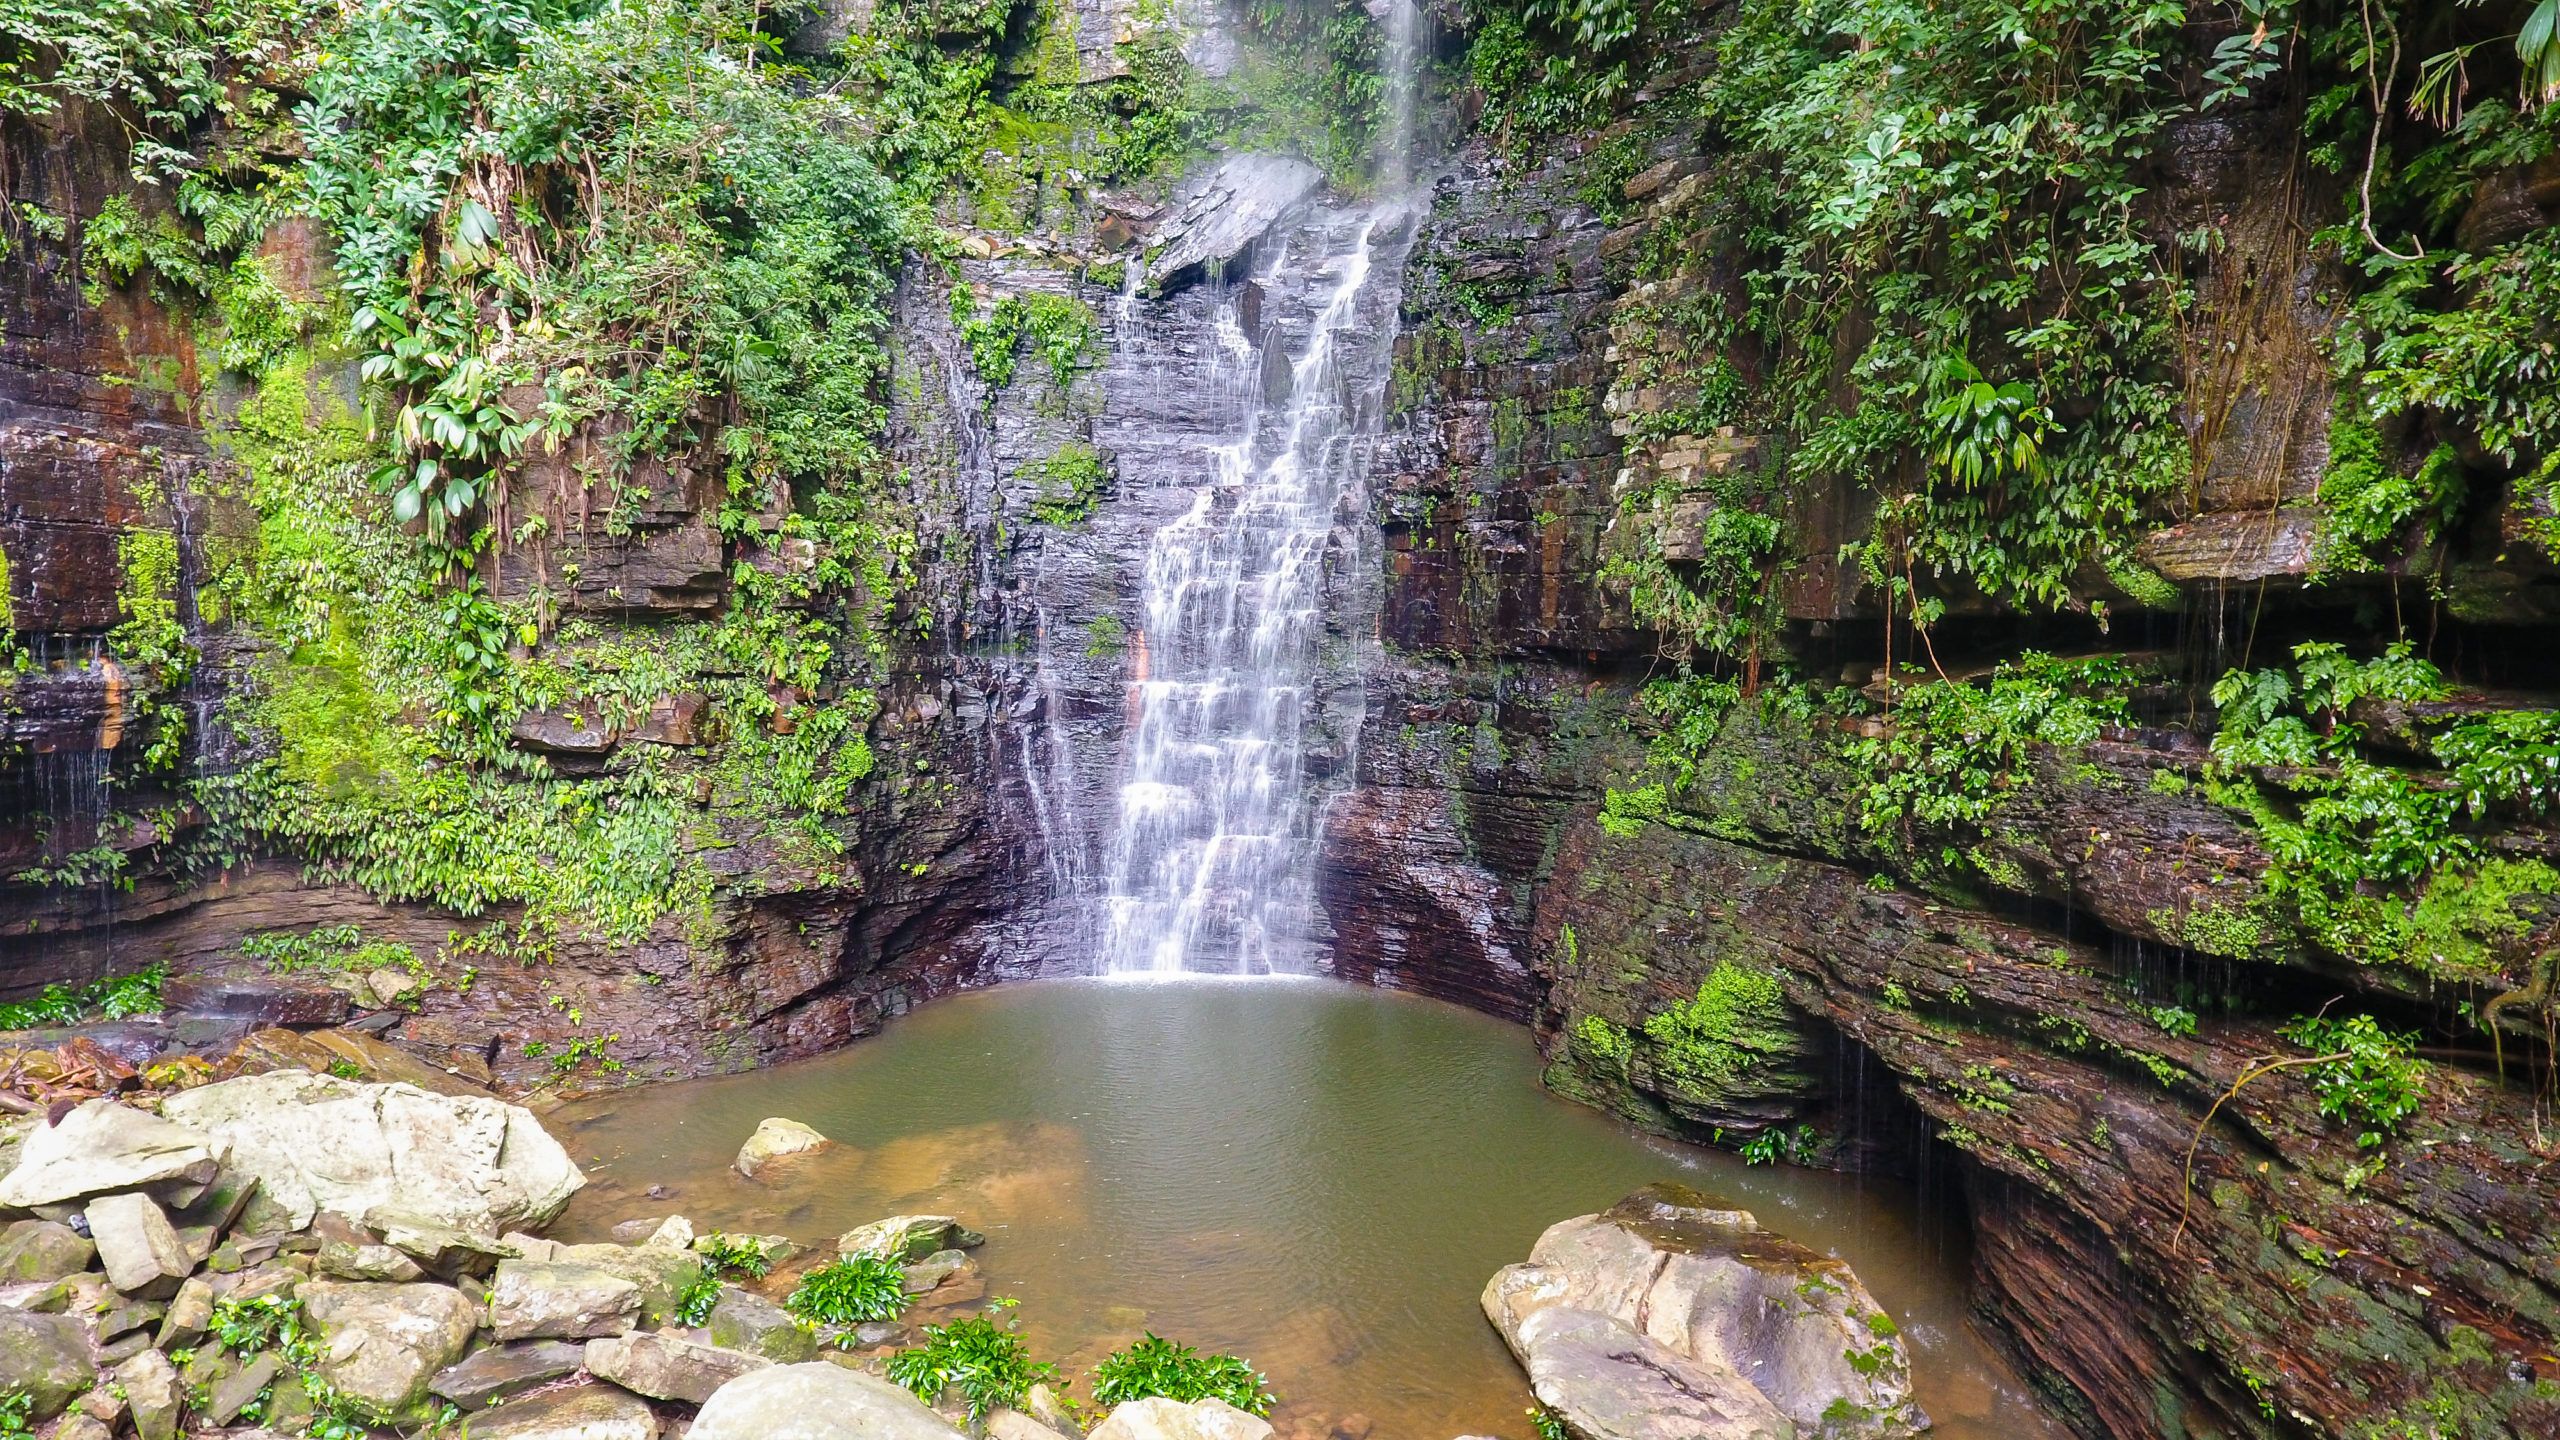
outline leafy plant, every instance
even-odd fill
[[[160,1012],[160,991],[167,973],[165,964],[156,963],[146,969],[121,976],[105,977],[76,987],[59,982],[50,983],[32,1000],[0,1004],[0,1032],[76,1024],[91,1018],[123,1019]]]
[[[302,1305],[299,1299],[285,1295],[268,1295],[245,1299],[229,1299],[216,1303],[206,1331],[234,1355],[247,1356],[271,1349],[282,1350],[288,1359],[302,1364],[312,1343],[302,1324]]]
[[[2283,1037],[2323,1058],[2309,1068],[2320,1113],[2332,1119],[2360,1127],[2359,1148],[2375,1148],[2421,1106],[2427,1066],[2413,1055],[2418,1036],[2386,1030],[2369,1015],[2359,1014],[2339,1019],[2320,1015],[2299,1017],[2282,1028]]]
[[[798,1318],[820,1324],[851,1325],[893,1319],[905,1309],[909,1299],[904,1287],[904,1274],[896,1261],[888,1257],[866,1254],[840,1258],[805,1273],[783,1303],[786,1309]]]
[[[987,1313],[924,1328],[924,1345],[900,1351],[888,1360],[888,1377],[931,1404],[948,1388],[955,1388],[966,1398],[970,1420],[976,1421],[1000,1408],[1020,1405],[1032,1385],[1055,1375],[1055,1365],[1031,1361],[1026,1343],[1009,1320],[1000,1326],[993,1317],[1016,1302],[998,1298]]]
[[[698,1238],[692,1247],[715,1272],[740,1274],[759,1279],[769,1273],[774,1263],[774,1256],[767,1242],[751,1236],[716,1233]]]
[[[35,1440],[32,1415],[34,1399],[24,1388],[9,1387],[0,1391],[0,1440]]]
[[[707,1324],[722,1295],[724,1286],[717,1267],[707,1265],[678,1291],[673,1309],[678,1324],[691,1327],[699,1327]]]
[[[1816,1153],[1820,1144],[1818,1133],[1809,1125],[1799,1125],[1791,1130],[1775,1126],[1766,1127],[1742,1141],[1735,1151],[1746,1163],[1753,1165],[1775,1164],[1782,1160],[1799,1164]]]
[[[1232,1355],[1203,1353],[1148,1332],[1142,1340],[1106,1357],[1096,1365],[1092,1377],[1094,1400],[1106,1406],[1156,1395],[1184,1403],[1213,1397],[1256,1416],[1268,1416],[1275,1401],[1262,1375],[1247,1362]]]

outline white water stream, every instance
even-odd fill
[[[1145,564],[1142,632],[1132,637],[1132,722],[1116,823],[1103,861],[1103,967],[1108,973],[1293,973],[1311,969],[1315,872],[1321,817],[1305,744],[1322,685],[1328,554],[1345,500],[1358,501],[1380,403],[1377,357],[1393,339],[1373,287],[1398,285],[1411,222],[1407,177],[1419,26],[1411,0],[1395,0],[1389,16],[1378,200],[1281,224],[1253,285],[1227,295],[1216,321],[1220,366],[1263,379],[1236,437],[1203,456],[1189,511],[1152,536]],[[1262,353],[1284,343],[1276,326],[1256,344],[1243,320],[1245,295],[1302,288],[1321,296],[1294,357]]]

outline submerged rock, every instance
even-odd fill
[[[1158,1396],[1120,1404],[1091,1434],[1088,1440],[1269,1440],[1276,1433],[1269,1423],[1221,1400],[1207,1399],[1185,1403]]]
[[[727,1382],[703,1405],[689,1433],[689,1440],[966,1440],[962,1432],[903,1389],[889,1381],[826,1362],[769,1367]]]
[[[1483,1293],[1483,1308],[1526,1369],[1539,1400],[1592,1440],[1782,1440],[1797,1433],[1876,1440],[1910,1436],[1929,1423],[1910,1395],[1908,1360],[1893,1323],[1844,1263],[1761,1229],[1755,1218],[1679,1185],[1650,1186],[1603,1213],[1560,1222],[1542,1235],[1527,1263],[1504,1268]]]
[[[19,1150],[16,1165],[0,1183],[0,1207],[23,1209],[80,1201],[92,1196],[147,1188],[172,1203],[190,1203],[215,1176],[219,1155],[215,1141],[198,1128],[190,1128],[102,1098],[79,1104],[55,1124],[35,1126]]]
[[[772,1162],[790,1156],[811,1153],[831,1147],[833,1142],[813,1128],[799,1122],[778,1117],[764,1119],[738,1152],[734,1165],[739,1172],[752,1179],[757,1177]]]
[[[169,1118],[230,1148],[230,1164],[260,1181],[261,1192],[251,1206],[253,1228],[304,1228],[324,1208],[362,1221],[379,1208],[416,1221],[491,1237],[509,1228],[536,1228],[554,1218],[585,1181],[574,1163],[529,1111],[491,1098],[434,1094],[406,1084],[367,1084],[299,1071],[278,1071],[224,1081],[169,1096],[162,1107]]]
[[[961,1225],[955,1217],[936,1215],[894,1216],[863,1225],[838,1237],[837,1252],[844,1256],[867,1254],[888,1256],[902,1261],[921,1260],[938,1252],[971,1249],[984,1244],[986,1237]]]

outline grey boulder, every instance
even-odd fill
[[[20,1148],[16,1165],[0,1183],[0,1207],[23,1209],[73,1202],[92,1196],[149,1187],[176,1203],[192,1201],[215,1176],[220,1158],[216,1141],[202,1132],[105,1099],[93,1099],[73,1108],[57,1124],[35,1126]]]
[[[30,1219],[13,1222],[0,1235],[0,1283],[53,1280],[84,1272],[96,1258],[96,1246],[66,1225],[51,1221]]]
[[[439,1372],[430,1382],[430,1392],[467,1411],[478,1411],[525,1390],[578,1372],[585,1365],[585,1347],[572,1341],[525,1341],[484,1348]]]
[[[43,1419],[57,1414],[93,1383],[97,1375],[85,1325],[70,1316],[0,1309],[0,1390],[22,1391],[30,1398],[32,1418]]]
[[[463,1356],[480,1321],[479,1308],[457,1290],[443,1285],[312,1281],[297,1290],[324,1350],[319,1372],[339,1390],[386,1414],[398,1415],[413,1410],[427,1397],[430,1379]]]
[[[738,1172],[754,1179],[774,1161],[829,1148],[833,1144],[826,1136],[803,1123],[779,1117],[771,1117],[763,1120],[742,1147],[733,1163]]]
[[[130,1193],[95,1198],[87,1205],[86,1218],[103,1267],[111,1284],[127,1294],[154,1299],[167,1299],[194,1270],[194,1261],[165,1214],[146,1194]]]
[[[1160,1396],[1121,1403],[1092,1431],[1089,1440],[1270,1440],[1275,1433],[1271,1424],[1221,1400],[1206,1399],[1185,1403]]]
[[[641,1314],[642,1290],[633,1280],[596,1266],[565,1262],[510,1260],[498,1264],[490,1298],[491,1328],[500,1341],[536,1338],[584,1338],[620,1334],[634,1327]]]
[[[440,1095],[406,1084],[370,1084],[294,1070],[281,1070],[219,1082],[169,1096],[163,1114],[230,1150],[229,1164],[260,1182],[250,1226],[256,1230],[305,1228],[323,1207],[362,1222],[378,1209],[488,1237],[512,1228],[537,1228],[556,1216],[585,1181],[572,1160],[529,1111],[488,1097]]]
[[[473,1417],[469,1427],[470,1440],[656,1440],[659,1423],[647,1403],[609,1387],[592,1385],[552,1392],[508,1404]]]
[[[1524,1366],[1539,1400],[1590,1440],[1785,1440],[1799,1432],[1843,1440],[1902,1440],[1928,1425],[1910,1392],[1908,1360],[1892,1322],[1845,1263],[1765,1231],[1751,1215],[1674,1184],[1641,1190],[1605,1213],[1560,1222],[1540,1237],[1528,1262],[1501,1270],[1483,1293],[1483,1309]]]
[[[817,1359],[817,1339],[780,1305],[734,1286],[725,1286],[707,1321],[706,1329],[712,1344],[782,1363],[796,1363]]]
[[[703,1405],[689,1433],[689,1440],[965,1440],[962,1432],[893,1382],[824,1362],[768,1367],[726,1383]]]
[[[963,1226],[955,1217],[940,1215],[904,1215],[877,1220],[841,1235],[837,1243],[838,1254],[849,1257],[863,1254],[882,1255],[902,1261],[918,1260],[944,1250],[963,1250],[983,1245],[986,1237]]]
[[[1248,252],[1280,218],[1322,183],[1323,173],[1313,164],[1289,155],[1248,153],[1232,156],[1202,178],[1187,184],[1171,213],[1157,225],[1147,257],[1147,275],[1158,288],[1171,288],[1212,269],[1224,267]]]
[[[630,1335],[592,1339],[585,1346],[585,1368],[591,1373],[626,1390],[655,1399],[701,1404],[723,1385],[743,1375],[772,1366],[773,1360],[659,1333],[635,1333]]]

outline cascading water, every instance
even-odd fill
[[[1420,27],[1410,0],[1393,0],[1387,22],[1387,118],[1380,157],[1381,199],[1357,210],[1320,210],[1275,246],[1249,285],[1226,296],[1216,320],[1220,348],[1261,372],[1261,396],[1234,439],[1208,455],[1188,512],[1153,534],[1144,566],[1143,627],[1134,640],[1128,768],[1104,865],[1103,967],[1108,973],[1288,973],[1309,969],[1320,805],[1306,739],[1323,682],[1328,558],[1343,502],[1359,498],[1383,389],[1380,360],[1394,326],[1375,323],[1383,304],[1388,315],[1413,225],[1405,177]],[[1306,279],[1294,267],[1309,268],[1319,296],[1294,357],[1277,334],[1254,345],[1242,314],[1248,298],[1291,290]]]

